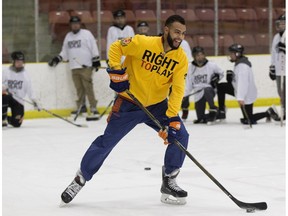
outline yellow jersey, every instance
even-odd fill
[[[156,104],[166,99],[169,94],[168,107],[166,114],[169,117],[177,116],[181,106],[185,88],[185,80],[188,68],[188,60],[184,51],[181,47],[169,51],[165,53],[163,48],[162,37],[138,35],[135,36],[116,41],[111,44],[108,56],[109,56],[109,67],[116,69],[127,68],[126,71],[128,74],[130,86],[130,90],[134,95],[145,107]],[[131,99],[124,91],[120,95],[131,100]],[[126,57],[122,65],[120,64],[122,55]],[[170,88],[172,86],[172,91],[169,96]]]

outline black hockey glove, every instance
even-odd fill
[[[214,88],[216,88],[218,83],[220,79],[220,78],[219,74],[213,74],[211,77],[210,85]]]
[[[231,70],[227,70],[226,73],[226,79],[228,83],[232,83],[234,76],[234,72]]]
[[[286,54],[286,44],[285,44],[281,42],[278,43],[278,48],[279,52],[284,52],[282,53]]]
[[[62,57],[59,55],[57,56],[56,56],[48,62],[48,65],[52,67],[58,66],[57,65],[58,63],[62,61]]]
[[[93,57],[92,60],[92,67],[95,68],[96,72],[98,71],[100,66],[101,66],[100,59],[100,58],[98,55],[97,57]]]
[[[285,44],[281,42],[279,42],[278,45],[279,52],[284,52],[282,53],[286,54],[286,44]]]
[[[119,93],[124,91],[128,89],[129,89],[130,84],[128,78],[128,74],[124,71],[126,71],[126,68],[119,70],[115,70],[108,68],[106,69],[110,77],[110,88]]]
[[[9,89],[2,86],[2,95],[13,95],[11,94],[13,93],[9,92]]]
[[[272,64],[269,68],[269,75],[270,79],[274,81],[276,78],[276,72],[274,64],[273,66]]]

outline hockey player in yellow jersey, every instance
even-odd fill
[[[185,54],[181,48],[177,49],[168,49],[163,46],[163,37],[148,37],[140,35],[137,35],[133,38],[127,38],[111,45],[109,66],[114,70],[121,70],[121,68],[127,68],[123,76],[128,75],[130,86],[130,90],[140,101],[145,106],[149,106],[155,104],[164,100],[167,96],[171,85],[173,86],[173,90],[170,96],[169,103],[169,108],[167,111],[167,116],[172,117],[177,115],[179,110],[179,106],[181,106],[181,95],[183,95],[185,87],[184,78],[187,71],[188,63]],[[127,59],[122,65],[119,65],[119,58],[123,55],[125,55]],[[176,47],[180,46],[181,40],[178,42],[174,42]],[[120,93],[120,94],[129,99],[129,96],[124,93]],[[114,74],[115,73],[111,72],[108,74]],[[169,46],[167,41],[167,46]]]
[[[176,182],[176,178],[184,161],[185,155],[173,141],[176,139],[187,149],[189,135],[178,114],[180,109],[185,87],[185,81],[188,65],[188,61],[185,53],[180,45],[185,36],[186,28],[185,21],[180,15],[173,15],[166,20],[162,36],[152,37],[141,35],[123,39],[115,42],[110,46],[109,55],[109,67],[107,71],[110,77],[110,87],[118,93],[108,119],[108,123],[103,135],[97,137],[88,149],[83,157],[75,178],[69,186],[64,191],[61,196],[63,202],[68,203],[73,199],[80,190],[93,176],[100,168],[106,158],[119,141],[134,128],[137,124],[144,123],[156,131],[167,146],[164,159],[164,164],[162,171],[161,201],[165,203],[182,205],[186,203],[187,192],[179,187]],[[127,89],[153,114],[162,125],[166,126],[166,130],[159,130],[157,126],[133,101],[125,92]],[[126,56],[125,61],[121,64],[121,56]]]

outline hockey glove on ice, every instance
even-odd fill
[[[284,52],[282,53],[286,54],[286,44],[281,42],[279,42],[278,45],[279,52]]]
[[[92,60],[92,67],[95,68],[96,72],[98,71],[100,66],[101,66],[100,59],[100,58],[98,55],[97,57],[93,57]]]
[[[220,79],[220,78],[219,74],[213,74],[211,78],[211,82],[210,83],[213,88],[216,88],[218,83]]]
[[[62,61],[62,57],[59,55],[57,56],[56,56],[48,62],[48,65],[52,67],[52,66],[56,66],[58,63]]]
[[[269,68],[269,75],[270,79],[274,81],[276,78],[276,72],[274,64],[273,66],[272,64]]]
[[[164,140],[164,144],[166,145],[174,142],[175,138],[177,141],[180,137],[179,131],[181,127],[181,121],[179,116],[174,116],[176,117],[172,117],[167,121],[168,125],[164,127],[166,128],[165,129],[161,129],[158,133],[159,136]]]
[[[126,71],[126,68],[119,70],[115,70],[108,68],[107,67],[107,71],[110,77],[110,88],[119,93],[124,91],[128,89],[129,89],[130,83],[129,85],[128,74],[124,71]]]
[[[227,70],[226,73],[226,79],[228,83],[232,83],[234,75],[234,72],[231,70]]]

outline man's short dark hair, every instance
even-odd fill
[[[165,26],[170,26],[172,23],[177,22],[182,23],[180,24],[186,25],[185,23],[185,19],[182,17],[178,15],[173,15],[169,17],[168,17],[165,22]]]

